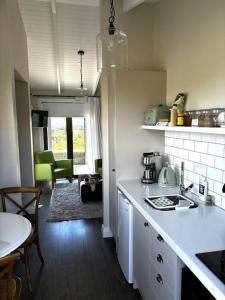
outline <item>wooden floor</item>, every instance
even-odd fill
[[[17,266],[16,273],[21,275],[23,279],[23,299],[48,300],[108,300],[114,300],[141,299],[140,294],[127,284],[119,266],[116,255],[114,243],[112,239],[103,239],[101,235],[101,229],[102,219],[96,219],[60,222],[56,223],[48,223],[45,221],[47,216],[49,203],[50,193],[47,193],[42,199],[43,206],[40,210],[41,215],[40,220],[40,232],[41,246],[46,265],[41,269],[37,254],[35,244],[32,248],[30,260],[33,283],[33,293],[29,294],[26,282],[26,277],[24,273],[24,267],[22,263]]]

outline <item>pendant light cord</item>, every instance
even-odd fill
[[[115,20],[115,11],[114,4],[113,0],[110,0],[110,12],[109,23],[112,23],[113,24]]]
[[[109,20],[108,18],[109,24],[108,31],[110,35],[113,35],[115,32],[115,28],[114,24],[115,20],[115,11],[114,4],[113,0],[110,0],[110,13]]]
[[[83,80],[82,67],[83,69],[82,60],[82,55],[81,53],[80,60],[80,73],[81,83],[80,87],[83,88]]]
[[[83,89],[83,69],[82,56],[84,55],[84,51],[83,50],[79,50],[78,53],[80,56],[80,88]]]

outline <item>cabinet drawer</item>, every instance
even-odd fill
[[[153,264],[158,272],[161,274],[168,285],[172,290],[176,290],[176,282],[177,278],[176,275],[178,271],[177,268],[177,262],[178,258],[175,254],[175,256],[171,262],[171,259],[164,250],[163,248],[162,252],[159,246],[157,250],[154,246],[151,252],[151,265]]]
[[[151,267],[150,278],[151,290],[156,297],[158,299],[175,300],[176,298],[176,294],[168,285],[165,279],[158,269],[156,269],[154,264],[153,263]]]
[[[177,256],[173,250],[171,248],[164,240],[162,236],[157,233],[154,229],[151,230],[150,245],[151,253],[154,253],[154,255],[160,254],[163,256],[165,263],[167,262],[173,268],[177,263]]]
[[[147,300],[162,300],[160,299],[159,299],[159,295],[158,297],[152,289],[150,289],[149,299]],[[165,300],[164,298],[163,300]]]

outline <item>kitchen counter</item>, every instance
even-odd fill
[[[212,294],[218,300],[225,300],[225,284],[218,279],[195,255],[197,253],[221,250],[225,249],[225,211],[216,206],[206,206],[201,200],[197,208],[182,210],[160,211],[153,208],[144,201],[144,197],[178,193],[178,188],[162,188],[155,184],[149,185],[141,184],[139,180],[124,180],[118,181],[117,186],[154,228],[164,239],[189,269],[193,272]],[[196,196],[190,193],[187,196],[196,201]]]

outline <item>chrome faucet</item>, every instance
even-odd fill
[[[181,169],[180,184],[180,193],[183,197],[187,191],[188,192],[193,186],[193,183],[192,183],[186,188],[185,189],[184,180],[184,163],[182,160],[181,165]]]

